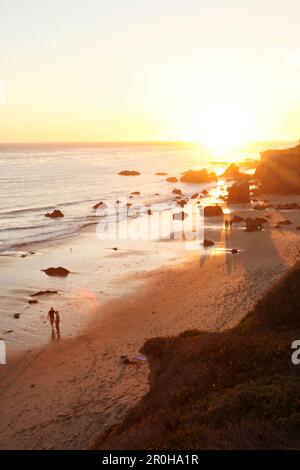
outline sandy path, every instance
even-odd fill
[[[29,353],[18,362],[1,369],[0,382],[0,398],[1,402],[0,423],[0,448],[64,448],[87,448],[93,440],[104,428],[122,417],[127,410],[147,391],[147,365],[137,367],[120,365],[119,358],[121,354],[135,355],[147,337],[176,334],[186,329],[222,329],[234,325],[246,314],[268,286],[293,264],[300,253],[300,232],[294,229],[300,223],[299,211],[284,215],[295,223],[283,229],[267,228],[264,232],[247,234],[236,228],[226,236],[222,233],[221,238],[225,246],[239,248],[243,253],[236,255],[226,253],[212,254],[205,257],[191,259],[177,267],[161,269],[148,275],[143,289],[135,295],[107,304],[101,319],[92,325],[78,337],[51,343],[43,349]],[[216,233],[208,230],[205,236],[214,240]],[[272,226],[281,216],[274,214]]]

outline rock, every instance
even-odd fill
[[[177,201],[177,203],[180,207],[184,207],[185,204],[186,206],[187,202],[185,199],[181,199]]]
[[[140,175],[140,172],[133,170],[124,170],[120,172],[119,171],[119,175],[128,176],[136,176]]]
[[[215,205],[213,206],[208,206],[204,207],[204,216],[207,217],[219,216],[223,216],[223,212],[222,207],[218,206],[220,205]]]
[[[54,268],[53,266],[42,271],[49,276],[55,276],[62,277],[66,277],[70,272],[68,269],[61,267]]]
[[[182,195],[182,191],[179,189],[174,189],[172,192],[173,194]]]
[[[199,184],[212,182],[217,181],[217,177],[215,173],[211,172],[209,172],[205,169],[201,170],[190,170],[186,172],[184,172],[182,177],[180,179],[181,182]]]
[[[45,290],[43,291],[39,291],[35,293],[30,295],[30,297],[34,297],[44,295],[52,294],[56,294],[59,292],[55,290]]]
[[[28,304],[37,304],[38,302],[38,300],[28,300]]]
[[[231,219],[232,223],[239,223],[244,221],[244,218],[238,215],[233,215]]]
[[[223,173],[221,176],[225,178],[232,179],[237,178],[239,175],[239,167],[234,163],[232,163]]]
[[[231,250],[231,253],[234,254],[238,254],[239,253],[237,249],[236,250],[235,248]]]
[[[13,317],[15,319],[19,319],[20,318],[20,314],[18,313],[16,314],[14,314]]]
[[[258,217],[254,219],[256,222],[256,223],[261,224],[268,223],[268,222],[267,218],[263,217]]]
[[[281,225],[290,225],[293,223],[289,220],[285,220],[278,222],[279,227]]]
[[[148,215],[152,215],[152,210],[150,209],[148,209],[147,212]]]
[[[199,195],[199,193],[194,193],[191,197],[191,199],[196,199]]]
[[[262,223],[257,220],[258,219],[246,218],[246,232],[262,231]]]
[[[188,214],[183,211],[181,211],[181,212],[173,214],[173,220],[181,220],[181,221],[185,220],[188,216]]]
[[[300,209],[300,206],[296,203],[288,203],[286,204],[279,204],[275,207],[277,211],[284,210],[293,210]]]
[[[56,209],[54,210],[50,213],[46,213],[45,216],[45,217],[54,218],[60,218],[64,217],[64,214],[59,210]]]
[[[178,178],[174,177],[168,177],[166,180],[167,182],[174,183],[178,182]]]
[[[261,193],[270,194],[300,194],[300,145],[294,146],[296,147],[279,150],[272,150],[266,151],[261,154],[261,161],[256,170],[255,174],[255,178],[259,181],[260,185],[259,189]]]
[[[118,248],[116,247],[111,248],[115,251],[118,251]]]
[[[253,210],[257,210],[262,211],[267,209],[275,207],[271,204],[256,204],[258,205],[254,205]]]
[[[214,242],[207,239],[204,239],[203,244],[204,247],[210,247],[216,244]]]
[[[94,209],[99,209],[99,208],[103,209],[107,208],[107,205],[102,201],[100,201],[100,202],[94,205],[93,208]]]
[[[243,181],[241,182],[237,182],[232,185],[228,190],[227,202],[230,204],[240,204],[249,203],[250,201],[250,189],[249,182],[247,181]]]
[[[200,192],[204,195],[208,195],[210,193],[205,189],[204,189]]]
[[[130,193],[133,195],[140,195],[140,191],[135,191]]]
[[[168,174],[164,172],[158,172],[156,173],[154,174],[156,175],[161,176],[165,176]]]

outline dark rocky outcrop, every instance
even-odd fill
[[[49,276],[66,277],[70,272],[69,270],[61,266],[56,268],[52,267],[48,268],[42,271]]]
[[[181,199],[177,201],[177,205],[181,206],[179,207],[184,207],[184,205],[186,205],[188,201],[185,199]]]
[[[245,219],[242,217],[238,215],[233,215],[231,218],[231,222],[234,223],[239,223],[244,221]]]
[[[44,291],[39,291],[35,293],[30,295],[30,297],[34,297],[43,295],[56,294],[59,292],[56,290],[42,290]]]
[[[204,239],[203,244],[204,247],[210,247],[215,245],[216,244],[212,241],[207,239]]]
[[[261,220],[261,218],[254,218],[256,219],[250,218],[246,218],[246,232],[248,232],[261,231],[263,227],[263,223]]]
[[[271,150],[261,153],[261,162],[258,166],[255,173],[255,178],[259,181],[260,187],[260,192],[264,193],[283,194],[300,194],[300,144],[295,147],[282,150]]]
[[[107,204],[102,201],[100,201],[100,202],[94,205],[93,208],[94,209],[105,209],[107,208]]]
[[[165,180],[170,183],[174,183],[178,182],[178,178],[174,177],[169,177]]]
[[[278,222],[279,227],[281,225],[290,225],[293,223],[289,220],[285,220]]]
[[[233,184],[228,190],[227,202],[230,204],[240,204],[249,203],[250,201],[250,191],[249,182],[247,181],[241,181]]]
[[[213,172],[209,172],[205,169],[201,169],[203,170],[190,170],[186,172],[184,172],[182,177],[180,179],[181,182],[198,184],[207,183],[213,182],[217,180],[217,175]]]
[[[124,170],[120,172],[119,171],[119,175],[126,176],[136,176],[140,175],[140,172],[133,170]]]
[[[234,179],[238,177],[239,175],[239,171],[240,171],[238,166],[234,163],[233,163],[228,167],[226,169],[221,176],[225,178],[232,179]]]
[[[223,211],[221,206],[217,205],[208,206],[204,207],[204,216],[206,217],[223,216]]]
[[[64,217],[64,214],[59,210],[56,209],[54,210],[50,213],[46,213],[45,216],[45,217],[52,218],[60,218]]]
[[[182,191],[179,189],[174,189],[172,192],[173,194],[182,195]]]

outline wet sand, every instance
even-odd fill
[[[162,267],[146,273],[131,272],[127,277],[126,284],[134,286],[128,295],[123,291],[121,296],[112,298],[100,305],[96,305],[88,325],[69,337],[65,336],[62,324],[62,338],[51,341],[51,332],[47,326],[48,341],[43,347],[12,356],[8,364],[0,369],[0,397],[1,401],[0,422],[1,448],[32,449],[84,449],[89,447],[96,436],[108,426],[121,419],[127,411],[148,389],[148,365],[135,366],[120,364],[119,358],[121,354],[136,355],[147,337],[177,334],[187,329],[220,330],[233,326],[248,312],[270,284],[291,267],[300,254],[300,232],[295,229],[300,223],[300,211],[284,211],[280,213],[271,209],[264,212],[244,211],[240,208],[232,208],[234,213],[242,215],[262,216],[266,213],[271,215],[270,223],[266,225],[263,232],[247,233],[237,223],[231,232],[219,231],[215,229],[217,221],[213,219],[208,220],[205,237],[217,242],[215,246],[201,253],[187,253],[176,257],[173,250],[173,264],[168,262]],[[277,222],[287,218],[294,223],[280,229],[274,228]],[[276,202],[298,201],[297,197],[275,198]],[[241,251],[238,255],[231,254],[232,247]]]

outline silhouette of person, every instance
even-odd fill
[[[228,229],[228,225],[229,225],[227,218],[225,221],[225,229],[227,230]]]
[[[51,326],[53,329],[54,319],[55,311],[52,306],[48,313],[47,318],[48,319],[49,319]]]
[[[231,219],[229,222],[229,226],[231,230],[232,229],[232,225],[233,223]]]
[[[60,334],[60,317],[58,311],[55,311],[55,322],[56,330],[58,337]]]

